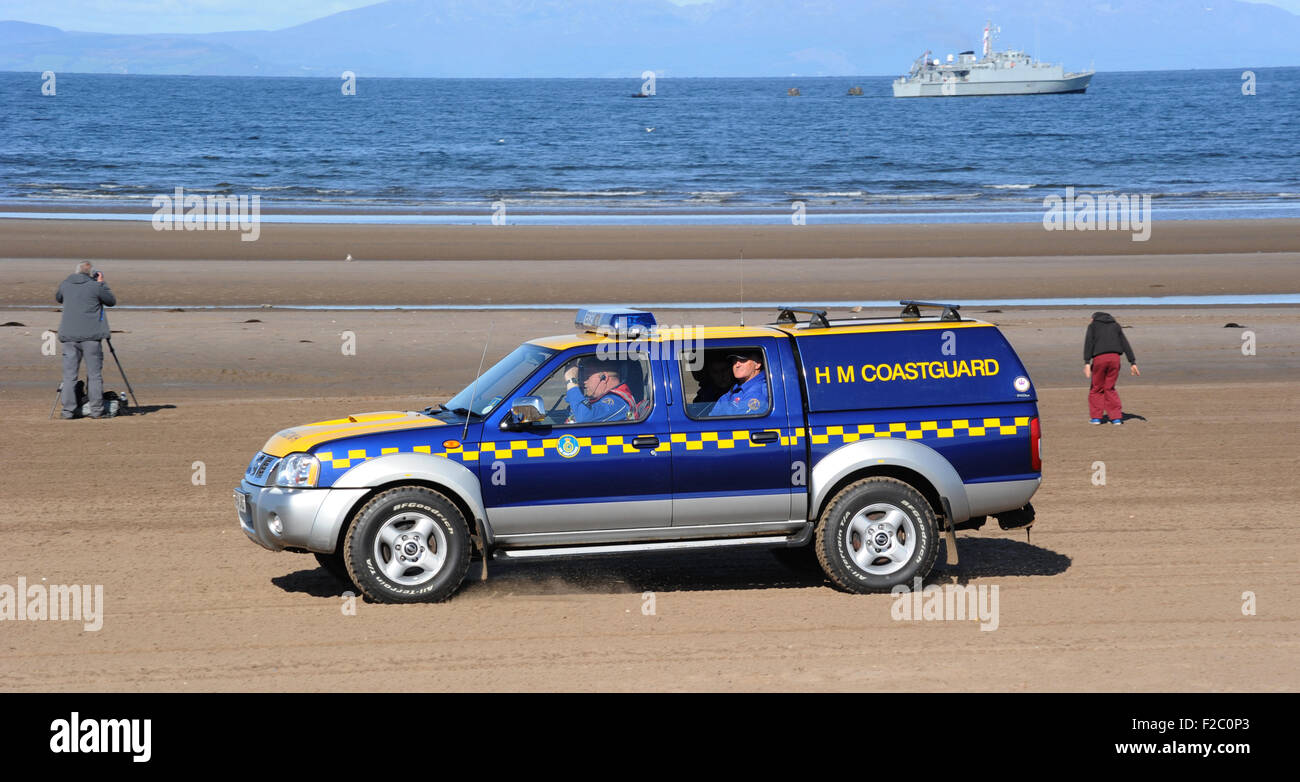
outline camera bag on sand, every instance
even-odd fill
[[[121,392],[105,391],[102,398],[102,416],[106,418],[116,417],[126,412],[127,404],[127,395]],[[74,388],[78,407],[78,416],[83,417],[89,417],[91,413],[89,399],[85,389],[85,384],[84,380],[78,380]]]

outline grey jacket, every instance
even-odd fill
[[[110,328],[103,311],[104,306],[116,306],[117,300],[108,285],[96,281],[86,274],[74,273],[64,280],[59,286],[56,293],[56,301],[64,305],[58,338],[63,342],[101,340],[110,337]]]

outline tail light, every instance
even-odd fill
[[[1040,419],[1037,417],[1033,417],[1030,423],[1030,446],[1031,470],[1035,472],[1042,472],[1041,444],[1041,432]]]

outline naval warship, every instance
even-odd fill
[[[931,52],[927,51],[916,60],[907,76],[896,79],[893,83],[893,97],[941,97],[1081,93],[1085,91],[1094,73],[1091,69],[1086,72],[1065,73],[1062,64],[1050,64],[1034,60],[1020,50],[993,51],[993,38],[998,30],[990,24],[986,24],[983,35],[983,56],[977,59],[973,50],[947,55],[946,62],[931,58]]]

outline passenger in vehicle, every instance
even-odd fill
[[[727,416],[755,415],[767,412],[770,405],[766,378],[762,364],[762,352],[755,350],[741,350],[727,356],[731,368],[733,384],[731,388],[719,398],[707,414],[708,417]]]
[[[722,358],[708,360],[704,368],[693,372],[696,380],[701,384],[692,401],[693,404],[703,404],[707,406],[700,408],[706,410],[734,385],[730,361]]]

